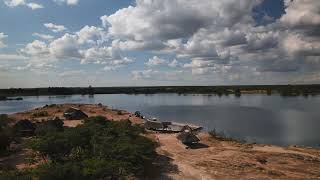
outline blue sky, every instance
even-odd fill
[[[0,88],[21,87],[74,86],[110,86],[197,85],[254,84],[320,83],[320,48],[319,33],[315,33],[320,25],[320,0],[224,0],[165,0],[161,1],[153,0],[33,0],[0,0]]]

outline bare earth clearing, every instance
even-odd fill
[[[157,150],[159,157],[156,161],[161,174],[153,179],[200,179],[204,180],[209,179],[320,179],[320,150],[308,148],[303,148],[291,147],[285,148],[267,145],[247,144],[239,143],[232,141],[226,141],[210,137],[207,133],[202,133],[198,135],[201,140],[201,144],[191,148],[187,148],[176,139],[177,134],[165,134],[150,132],[150,137],[159,142],[159,146]],[[76,104],[63,104],[65,105],[50,106],[11,115],[9,116],[17,120],[28,119],[35,122],[49,119],[55,117],[62,117],[64,111],[71,107],[75,107],[80,109],[90,116],[105,116],[107,119],[116,121],[129,119],[132,123],[139,124],[144,122],[131,113],[121,110],[110,109],[106,106],[84,104],[80,105]],[[7,157],[0,158],[0,165],[10,165],[15,166],[20,169],[33,167],[35,165],[30,161],[34,154],[27,149],[23,149],[15,154]],[[65,126],[73,127],[82,123],[81,119],[80,120],[64,121]],[[32,114],[41,111],[47,111],[49,115],[45,117],[34,118]]]

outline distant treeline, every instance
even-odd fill
[[[241,94],[255,93],[260,94],[279,94],[283,96],[298,96],[302,95],[304,96],[315,95],[320,94],[320,84],[318,85],[252,85],[230,86],[169,86],[147,87],[83,87],[60,87],[38,88],[22,88],[0,89],[0,97],[21,96],[30,96],[53,95],[71,95],[80,94],[84,95],[105,94],[147,94],[166,93],[189,94],[215,94],[220,96],[225,95],[234,94],[237,96],[241,96]]]

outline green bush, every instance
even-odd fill
[[[38,136],[43,136],[49,133],[58,132],[59,132],[63,131],[63,127],[64,123],[62,120],[58,119],[53,119],[55,120],[51,120],[43,122],[39,124],[38,123],[36,127],[35,134]]]
[[[132,125],[130,121],[109,121],[104,117],[92,117],[85,120],[83,125],[73,128],[67,128],[60,132],[52,132],[42,136],[39,136],[31,142],[30,147],[34,150],[38,151],[42,156],[50,158],[50,163],[38,167],[34,173],[34,176],[40,179],[50,180],[69,179],[125,179],[132,176],[143,176],[151,166],[156,154],[155,151],[156,144],[149,139],[141,135],[144,131],[142,127],[138,126]]]
[[[13,171],[3,171],[1,172],[0,170],[0,180],[35,180],[32,178],[32,174],[30,172],[26,172],[15,170]]]
[[[47,111],[39,111],[41,112],[36,112],[31,115],[34,117],[45,117],[49,115]]]
[[[10,131],[6,130],[1,130],[0,133],[0,155],[4,153],[10,145],[12,140],[12,137]]]
[[[0,155],[6,153],[7,148],[10,146],[12,139],[13,141],[13,136],[12,129],[13,128],[9,127],[9,122],[12,120],[5,114],[1,114],[0,117]]]
[[[11,119],[9,118],[7,114],[0,114],[0,128],[2,129],[4,127],[8,126],[9,123]]]

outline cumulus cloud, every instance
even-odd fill
[[[38,37],[45,40],[50,40],[54,39],[54,36],[46,34],[36,33],[31,34],[36,37]]]
[[[165,59],[160,58],[156,56],[154,56],[154,57],[148,60],[148,62],[144,63],[148,66],[153,66],[164,65],[168,63]]]
[[[250,50],[262,50],[264,51],[270,48],[273,48],[277,46],[279,37],[279,33],[277,32],[269,31],[267,32],[251,32],[246,34],[247,48]]]
[[[101,19],[110,24],[109,33],[115,36],[126,37],[134,40],[159,39],[175,39],[185,37],[189,37],[202,28],[208,28],[212,26],[217,26],[221,25],[228,26],[232,26],[235,24],[243,22],[246,23],[252,21],[251,14],[250,16],[251,9],[258,1],[253,0],[241,1],[232,0],[220,1],[205,0],[200,3],[196,0],[185,1],[183,0],[170,0],[159,1],[137,0],[135,7],[124,8],[109,16]]]
[[[197,75],[209,74],[213,72],[215,70],[215,66],[214,62],[210,61],[200,60],[192,60],[192,62],[188,64],[186,64],[185,63],[184,68],[191,68],[192,72],[192,74]]]
[[[174,81],[181,80],[180,76],[185,72],[181,71],[161,71],[150,69],[145,70],[131,71],[132,77],[135,80],[147,79],[152,80],[169,81]]]
[[[173,68],[181,67],[182,66],[181,63],[179,63],[177,59],[174,59],[171,61],[161,58],[157,56],[154,56],[148,60],[145,64],[146,65],[150,67],[161,66],[167,66]]]
[[[67,30],[67,28],[66,27],[62,25],[58,25],[51,23],[45,23],[44,26],[50,30],[56,33],[58,32],[62,32]]]
[[[291,27],[302,27],[307,26],[307,27],[320,25],[320,16],[319,12],[320,6],[320,1],[316,0],[285,0],[285,4],[286,8],[285,11],[286,13],[282,16],[280,20],[282,23]]]
[[[60,60],[67,60],[71,59],[78,60],[83,64],[87,64],[91,63],[96,64],[103,64],[113,66],[113,68],[119,68],[129,64],[133,62],[133,59],[126,57],[121,55],[121,52],[112,46],[105,43],[107,39],[107,35],[105,31],[101,28],[93,26],[86,26],[76,32],[72,33],[66,33],[60,37],[55,39],[50,36],[42,34],[35,33],[34,35],[42,38],[51,40],[46,42],[38,40],[28,43],[25,47],[21,49],[21,52],[28,56],[33,60],[30,64],[36,64],[51,65],[56,62]],[[48,27],[54,27],[49,25]]]
[[[105,37],[106,37],[106,33],[103,30],[103,29],[93,26],[85,26],[78,32],[76,32],[76,34],[79,38],[78,37],[78,42],[81,44],[87,43],[89,44],[93,44],[98,41],[100,41],[97,43],[101,43],[103,42]]]
[[[113,71],[123,67],[134,62],[133,59],[127,58],[129,57],[125,57],[121,59],[118,59],[110,61],[107,63],[108,65],[104,67],[104,70],[107,71]]]
[[[80,0],[55,0],[53,1],[59,4],[66,4],[72,6],[77,5],[79,1]]]
[[[33,10],[44,8],[41,4],[36,3],[32,2],[27,3],[25,0],[5,0],[4,2],[7,6],[12,8],[14,7],[21,6],[25,6],[31,8]]]
[[[68,34],[68,33],[66,34],[60,38],[53,41],[49,46],[50,52],[54,57],[59,58],[81,58],[81,55],[79,51],[78,43],[77,39],[78,40],[76,35]]]
[[[66,71],[59,73],[59,77],[68,78],[78,76],[84,75],[82,74],[86,73],[82,70],[70,70]]]
[[[82,57],[81,63],[85,64],[88,63],[95,63],[99,64],[103,63],[116,59],[121,59],[121,56],[111,47],[95,47],[91,48],[81,51]]]
[[[136,60],[125,56],[131,52],[150,53],[152,57],[145,64],[148,70],[133,71],[132,74],[135,79],[153,79],[159,76],[168,77],[170,73],[159,71],[155,68],[167,66],[183,72],[172,75],[176,76],[189,74],[195,76],[208,76],[236,82],[245,79],[250,79],[254,76],[265,80],[280,73],[291,72],[307,72],[312,73],[320,70],[320,35],[319,31],[320,21],[320,0],[285,0],[285,12],[278,19],[264,14],[263,20],[268,21],[267,25],[256,22],[252,15],[253,8],[263,2],[262,0],[247,0],[243,1],[235,0],[204,0],[200,2],[196,0],[165,0],[161,1],[149,0],[136,0],[135,5],[120,9],[113,14],[100,16],[101,26],[86,26],[76,32],[69,32],[49,42],[34,41],[26,46],[23,52],[31,56],[47,56],[57,59],[77,59],[83,64],[91,63],[104,65],[104,70],[114,70],[132,63]],[[62,32],[68,30],[64,26],[48,23],[44,25],[54,32]],[[173,57],[172,61],[159,58],[168,56]],[[37,36],[43,39],[52,39],[39,34]],[[61,0],[60,2],[69,3]]]
[[[16,54],[0,54],[0,60],[10,60],[8,61],[15,60],[26,60],[29,58],[27,57],[22,55]]]
[[[168,66],[174,68],[180,66],[180,63],[175,59],[169,63]]]
[[[110,64],[116,66],[129,65],[127,64],[133,63],[133,59],[127,58],[129,57],[123,57],[125,58],[114,60],[112,60]]]
[[[37,57],[47,56],[49,54],[49,50],[48,46],[45,42],[37,40],[36,40],[32,42],[27,44],[21,51],[26,54],[29,55]]]
[[[6,44],[2,41],[4,41],[4,38],[5,40],[8,36],[1,32],[0,33],[0,48],[2,48],[6,47]]]
[[[44,8],[41,4],[33,3],[27,3],[26,5],[33,10]]]
[[[100,19],[102,23],[102,26],[106,28],[106,26],[107,28],[109,24],[108,21],[108,16],[106,15],[102,16],[101,15]]]
[[[283,39],[282,46],[287,53],[292,56],[298,55],[299,56],[320,56],[320,43],[319,39],[315,39],[302,36],[304,35],[298,34],[292,34],[290,33]]]
[[[217,1],[213,0],[200,2],[176,0],[159,2],[143,0],[138,0],[135,6],[124,8],[109,16],[105,16],[101,19],[111,35],[116,39],[114,45],[120,49],[127,50],[135,49],[175,54],[178,59],[190,60],[183,67],[191,70],[191,74],[198,75],[212,74],[223,72],[232,79],[242,79],[239,73],[254,74],[258,76],[263,76],[263,72],[277,73],[279,72],[318,71],[319,58],[320,35],[319,31],[320,19],[320,3],[316,0],[285,0],[285,13],[277,20],[272,17],[263,17],[270,22],[266,25],[257,25],[251,16],[253,8],[263,1]],[[147,77],[155,71],[136,72],[136,76]],[[149,60],[146,64],[147,66],[165,63],[162,61],[153,61]],[[177,62],[171,65],[176,66]],[[310,65],[311,61],[314,68]]]

